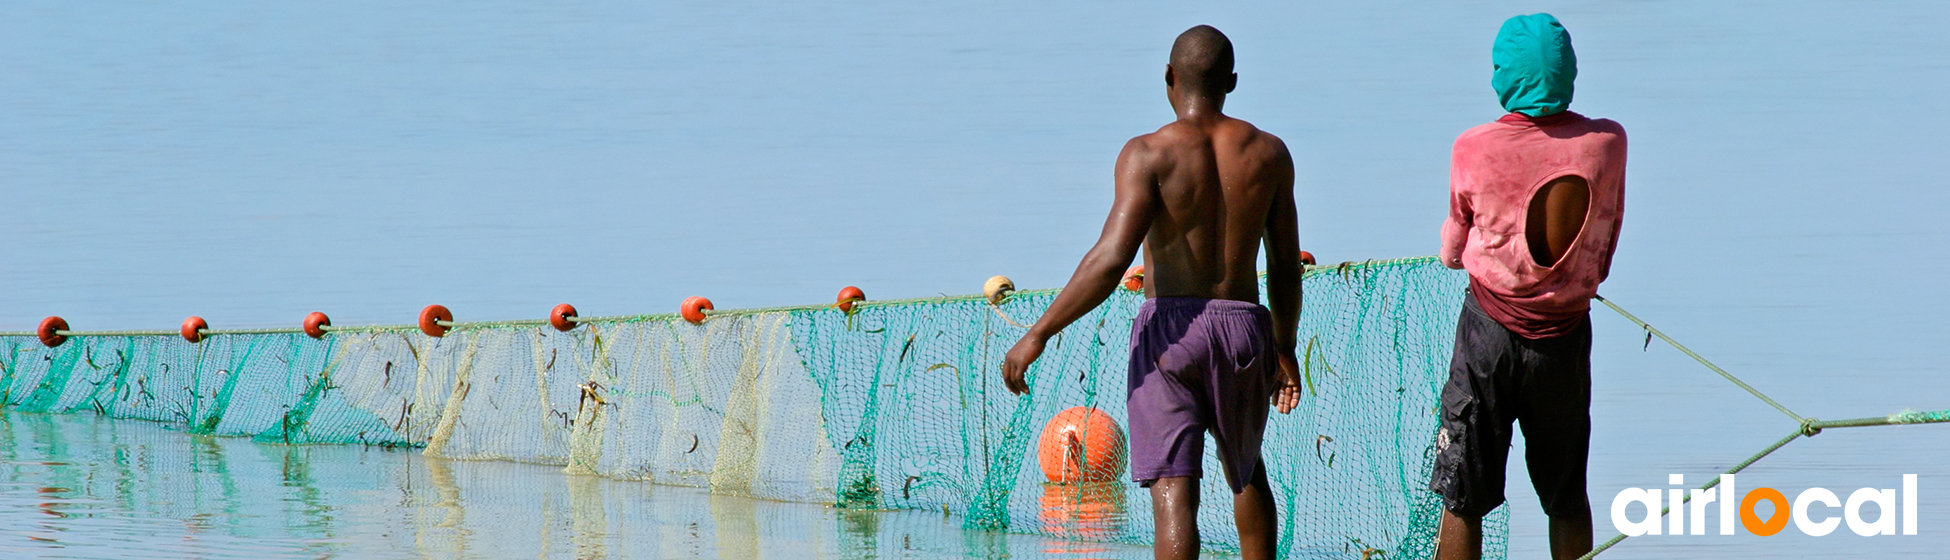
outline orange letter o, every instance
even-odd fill
[[[1748,492],[1743,499],[1740,508],[1740,517],[1742,524],[1750,533],[1760,536],[1773,536],[1784,528],[1789,518],[1789,503],[1781,492],[1772,488],[1760,487]],[[1774,502],[1775,510],[1769,520],[1764,523],[1760,521],[1755,513],[1754,506],[1762,499]]]

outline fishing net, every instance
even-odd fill
[[[1143,296],[1124,290],[1055,338],[1029,373],[1032,395],[1018,398],[1000,384],[1001,357],[1054,297],[1055,291],[1017,292],[996,306],[979,296],[861,304],[849,314],[831,306],[717,312],[698,325],[668,314],[589,322],[568,333],[531,322],[463,324],[439,339],[403,326],[336,330],[318,341],[297,333],[217,335],[197,344],[162,336],[78,336],[51,350],[31,336],[0,336],[0,401],[21,412],[81,412],[182,424],[190,432],[249,437],[264,443],[410,446],[443,458],[506,460],[564,466],[565,472],[709,488],[712,492],[837,505],[849,509],[923,509],[956,516],[966,529],[1040,533],[1060,538],[1147,544],[1152,531],[1148,491],[1126,482],[1051,484],[1038,465],[1038,438],[1048,420],[1070,407],[1094,407],[1123,425],[1129,331]],[[1299,336],[1305,395],[1294,413],[1272,417],[1264,455],[1280,512],[1280,549],[1286,558],[1430,558],[1440,502],[1427,488],[1438,418],[1438,393],[1446,374],[1465,277],[1426,258],[1309,268]],[[1228,488],[1208,444],[1199,523],[1208,550],[1236,551]],[[1507,515],[1501,509],[1486,521],[1485,557],[1503,556]]]

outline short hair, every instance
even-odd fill
[[[1231,42],[1221,31],[1209,25],[1197,25],[1180,34],[1174,42],[1169,63],[1181,87],[1200,94],[1213,95],[1223,95],[1234,67],[1234,54]]]

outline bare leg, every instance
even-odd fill
[[[1556,516],[1550,517],[1549,532],[1552,555],[1555,560],[1576,560],[1593,549],[1593,521],[1588,508],[1579,515]]]
[[[1242,491],[1234,496],[1235,520],[1240,540],[1241,555],[1244,560],[1271,560],[1275,557],[1277,544],[1277,528],[1275,504],[1265,473],[1263,460],[1259,465],[1253,478]]]
[[[1155,531],[1154,558],[1158,560],[1197,559],[1200,543],[1196,519],[1199,496],[1199,479],[1191,477],[1169,477],[1156,480],[1151,487]]]
[[[1480,560],[1482,543],[1481,517],[1468,518],[1460,516],[1445,509],[1439,530],[1438,546],[1436,556],[1437,560]]]

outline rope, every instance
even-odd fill
[[[1793,412],[1786,407],[1691,350],[1682,344],[1601,296],[1594,296],[1595,299],[1603,303],[1630,321],[1638,325],[1649,333],[1663,340],[1751,394],[1798,422],[1806,422],[1808,419]]]
[[[1437,257],[1426,256],[1379,260],[1352,261],[1331,265],[1304,265],[1303,278],[1318,274],[1345,273],[1352,269],[1363,269],[1417,265],[1435,261]],[[965,302],[987,302],[983,295],[964,295],[915,298],[892,300],[863,300],[855,302],[855,312],[864,307],[893,307]],[[707,310],[706,316],[727,316],[817,310],[835,307],[834,303],[741,309]],[[678,320],[680,316],[675,313],[649,314],[567,318],[574,323],[611,323]],[[130,330],[74,331],[63,330],[55,334],[69,337],[110,336],[180,336],[180,330]],[[456,329],[464,329],[547,325],[548,320],[529,320],[476,321],[472,322],[438,321],[440,325]],[[397,325],[321,326],[322,330],[329,332],[372,333],[379,332],[410,332],[419,330],[416,324]],[[304,332],[301,328],[204,329],[204,335],[249,334],[283,334]],[[1058,289],[1016,290],[1013,294],[1026,296],[1056,294]],[[0,331],[0,337],[30,337],[39,335],[33,331]],[[1003,316],[1010,324],[1026,328],[1007,317]]]
[[[1818,435],[1823,429],[1933,423],[1950,423],[1950,410],[1930,412],[1903,411],[1888,416],[1825,421],[1800,416],[1689,349],[1680,343],[1604,298],[1593,296],[1599,301],[1647,331],[1651,336],[1656,336],[1795,420],[1797,424],[1796,431],[1745,459],[1698,489],[1707,490],[1717,486],[1725,475],[1736,474],[1796,439]],[[1618,544],[1628,537],[1621,533],[1596,547],[1579,560],[1589,560]],[[1666,516],[1675,506],[1670,504],[1659,513],[1660,518]],[[1692,497],[1689,491],[1681,500],[1680,505],[1690,502]]]

